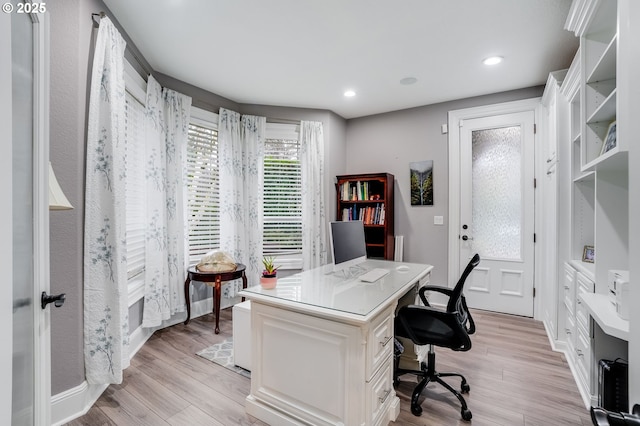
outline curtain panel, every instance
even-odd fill
[[[146,179],[146,201],[147,221],[145,255],[145,283],[143,317],[142,327],[156,327],[176,313],[185,311],[185,298],[182,290],[188,261],[187,235],[185,214],[186,202],[182,196],[185,192],[183,171],[186,154],[191,98],[169,89],[163,89],[153,77],[149,76],[147,84],[147,91],[145,115],[146,157],[145,175]]]
[[[242,116],[236,112],[221,108],[219,113],[218,140],[220,175],[220,244],[221,250],[228,252],[236,262],[245,264],[247,268],[246,273],[249,285],[257,285],[262,270],[263,220],[263,184],[264,162],[264,141],[266,129],[266,117]],[[242,284],[237,280],[223,289],[222,294],[226,297],[233,297]]]
[[[308,270],[326,264],[327,259],[325,206],[324,165],[324,145],[323,126],[321,122],[301,121],[300,132],[302,203],[302,246],[303,270]]]
[[[92,71],[89,102],[86,171],[84,251],[84,352],[86,380],[91,384],[122,383],[122,372],[129,364],[128,298],[125,237],[125,164],[126,160],[124,130],[125,105],[124,52],[126,43],[108,17],[103,17],[100,22],[95,48]]]

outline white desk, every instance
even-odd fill
[[[613,305],[609,300],[609,295],[591,293],[581,294],[580,297],[585,304],[590,315],[602,329],[605,333],[628,342],[629,336],[629,321],[623,319],[617,314]]]
[[[327,274],[320,268],[279,279],[276,289],[265,290],[258,286],[246,289],[241,294],[252,301],[251,315],[252,333],[252,364],[251,393],[246,400],[247,413],[271,425],[385,425],[397,418],[400,410],[400,402],[393,387],[393,357],[394,313],[399,299],[408,291],[427,279],[433,267],[429,265],[368,260],[363,265],[365,269],[386,268],[392,272],[374,283],[366,283],[337,274]],[[399,271],[395,268],[400,265],[409,266],[407,271]]]

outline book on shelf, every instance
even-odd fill
[[[355,182],[344,182],[341,186],[340,191],[341,197],[341,201],[363,201],[369,199],[369,182],[364,182],[359,181]]]
[[[365,225],[384,225],[385,217],[385,212],[384,203],[379,203],[374,206],[361,206],[359,207],[355,205],[348,207],[342,208],[342,221],[362,220]]]

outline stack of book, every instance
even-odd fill
[[[379,203],[374,206],[361,206],[359,207],[355,205],[342,209],[342,221],[362,220],[365,225],[384,225],[385,213],[384,203]]]
[[[369,182],[362,182],[358,181],[354,183],[352,182],[346,182],[342,184],[340,189],[341,197],[341,201],[354,201],[369,200]]]

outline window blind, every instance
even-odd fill
[[[126,172],[125,189],[126,239],[127,272],[129,280],[144,272],[145,254],[146,205],[145,190],[145,179],[144,166],[145,162],[144,105],[128,92],[125,96],[125,125],[126,161],[125,168]]]
[[[301,167],[299,155],[299,141],[288,139],[265,139],[264,175],[264,214],[263,251],[265,255],[281,255],[302,252],[302,220],[301,197]]]
[[[188,224],[189,260],[190,264],[197,263],[203,255],[212,250],[219,249],[220,243],[219,177],[218,166],[217,130],[202,124],[191,123],[189,127],[186,166],[187,204],[188,208]]]

